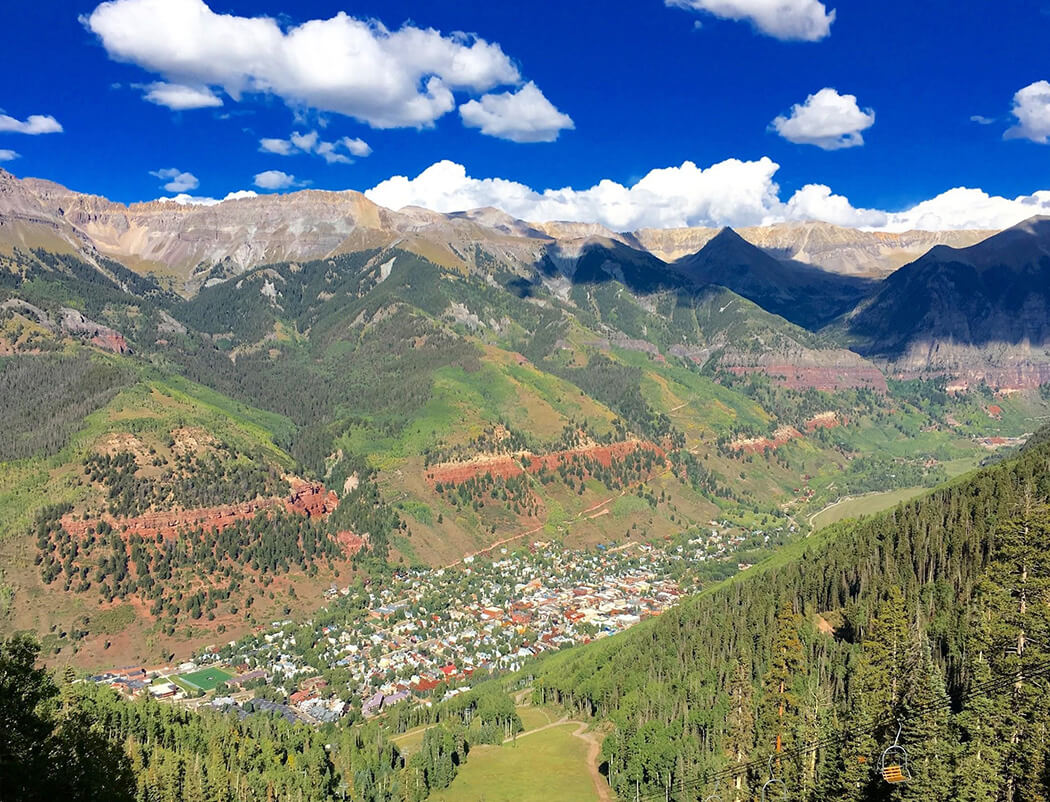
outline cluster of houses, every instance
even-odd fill
[[[469,559],[459,568],[402,571],[383,587],[363,592],[363,598],[352,599],[350,589],[335,592],[329,612],[346,603],[345,621],[334,625],[329,613],[323,623],[279,621],[254,634],[201,654],[192,667],[225,666],[234,674],[210,705],[244,716],[264,708],[287,718],[314,723],[334,721],[355,709],[368,718],[409,700],[425,704],[463,692],[477,672],[513,671],[541,653],[612,635],[674,606],[682,595],[674,565],[683,558],[675,552],[637,544],[579,552],[540,542],[522,551]],[[92,679],[116,685],[140,682],[155,697],[156,677],[167,676],[161,668],[153,674],[142,668],[143,674],[111,672]],[[246,692],[265,685],[278,689],[287,700],[284,704],[249,698]],[[169,698],[180,698],[182,691],[175,685]]]
[[[188,662],[176,667],[165,665],[146,667],[140,665],[111,669],[89,677],[86,680],[97,684],[107,685],[127,697],[132,698],[147,696],[157,699],[165,699],[180,700],[186,698],[185,690],[169,679],[181,672],[196,670],[196,663]]]

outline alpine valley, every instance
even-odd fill
[[[0,689],[31,682],[41,703],[14,726],[50,732],[48,746],[30,754],[12,799],[275,800],[678,799],[794,799],[1046,800],[1050,781],[1046,678],[1050,641],[1050,517],[1050,218],[1035,217],[1010,229],[876,233],[813,222],[743,228],[612,231],[594,224],[518,220],[491,207],[454,213],[382,208],[356,192],[301,191],[189,206],[164,200],[127,206],[0,170],[0,625]],[[873,770],[897,733],[908,752],[910,782],[892,786]],[[535,764],[564,774],[564,796],[535,788]]]

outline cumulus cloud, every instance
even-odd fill
[[[562,130],[575,128],[573,120],[554,106],[531,80],[518,91],[484,95],[480,100],[472,100],[460,106],[459,113],[466,127],[479,128],[483,134],[520,143],[554,142]]]
[[[163,106],[176,111],[223,106],[223,101],[206,87],[196,87],[164,82],[154,82],[142,88],[147,89],[144,99],[154,104]]]
[[[190,190],[196,189],[200,183],[196,176],[191,173],[181,171],[176,168],[165,168],[155,171],[151,171],[150,174],[167,182],[162,186],[166,191],[178,193],[184,193]]]
[[[320,156],[329,164],[337,163],[348,164],[353,162],[352,156],[365,158],[372,153],[371,147],[360,138],[343,137],[334,141],[323,141],[316,130],[303,134],[294,131],[287,140],[275,138],[264,138],[260,140],[260,151],[283,156],[289,156],[301,153],[312,153]]]
[[[292,155],[297,150],[291,141],[277,138],[262,138],[260,141],[260,150],[266,152],[284,156]]]
[[[11,133],[18,133],[30,135],[37,135],[51,133],[59,133],[63,131],[62,125],[51,115],[30,115],[24,122],[5,114],[0,114],[0,132]]]
[[[372,149],[364,140],[357,138],[344,137],[341,141],[344,147],[354,156],[363,158],[368,156],[372,153]]]
[[[319,140],[319,135],[316,131],[312,131],[305,134],[301,134],[294,131],[290,137],[290,141],[293,146],[303,152],[311,152],[314,148]]]
[[[16,151],[9,149],[0,149],[0,162],[10,161],[18,158],[21,156]]]
[[[522,79],[517,68],[499,45],[461,32],[448,35],[408,24],[393,32],[374,20],[360,20],[341,12],[332,18],[311,20],[285,30],[271,17],[248,17],[216,13],[202,0],[107,0],[81,20],[96,35],[111,58],[137,65],[176,85],[210,91],[217,86],[236,101],[245,93],[271,93],[294,107],[306,107],[348,115],[378,128],[426,127],[456,107],[453,91],[485,92],[502,85],[518,85]]]
[[[1018,123],[1006,131],[1004,137],[1008,139],[1023,138],[1042,144],[1050,144],[1050,82],[1042,80],[1033,83],[1017,91],[1014,96],[1012,113],[1017,119]]]
[[[783,211],[784,218],[789,220],[806,221],[816,220],[846,227],[859,227],[881,228],[888,225],[889,219],[887,213],[876,210],[853,207],[845,196],[834,194],[831,189],[825,185],[809,184],[796,191],[787,203]]]
[[[251,190],[238,190],[227,194],[224,198],[219,199],[208,197],[194,196],[184,193],[177,194],[173,197],[158,198],[156,202],[169,202],[184,205],[212,206],[225,201],[257,197],[257,193]]]
[[[285,189],[298,185],[294,176],[278,170],[268,170],[263,172],[256,174],[254,178],[254,185],[260,188],[268,190],[276,190]]]
[[[727,160],[703,169],[688,161],[679,166],[654,170],[630,187],[606,179],[587,189],[549,189],[539,192],[520,183],[498,178],[478,179],[468,176],[463,166],[446,160],[436,163],[411,180],[403,175],[390,178],[365,193],[373,202],[396,209],[415,204],[446,213],[490,205],[523,219],[599,222],[615,230],[629,230],[644,227],[667,227],[705,225],[743,225],[762,224],[777,204],[777,186],[771,180],[779,166],[767,157],[756,161]]]
[[[944,192],[905,211],[891,214],[885,229],[895,231],[901,231],[913,229],[932,230],[963,229],[1001,229],[1009,227],[1033,216],[1050,214],[1050,191],[1039,191],[1011,199],[999,196],[992,196],[980,189],[959,187]]]
[[[789,115],[776,117],[770,125],[779,135],[793,143],[814,145],[825,150],[833,150],[861,146],[864,142],[861,132],[875,124],[875,114],[871,108],[863,110],[858,106],[856,95],[842,95],[832,88],[824,88],[814,94],[809,95],[803,103],[793,105]]]
[[[506,178],[471,178],[463,166],[447,160],[435,163],[415,177],[395,176],[364,192],[375,203],[394,209],[415,205],[447,213],[492,205],[522,220],[596,222],[618,232],[648,227],[666,228],[692,226],[748,226],[782,222],[818,220],[844,226],[884,231],[970,229],[1003,229],[1037,214],[1050,214],[1050,190],[1010,199],[991,195],[979,189],[954,188],[905,210],[893,212],[856,207],[825,185],[812,184],[802,187],[784,202],[774,177],[780,165],[765,157],[752,162],[730,159],[702,169],[689,161],[679,166],[653,170],[630,187],[607,179],[585,189],[562,188],[539,191]]]
[[[707,13],[720,18],[738,21],[748,21],[761,33],[783,40],[818,41],[830,35],[830,28],[835,19],[835,10],[828,11],[825,5],[817,0],[665,0],[666,5]]]

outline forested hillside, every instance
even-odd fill
[[[1050,792],[1050,482],[1050,448],[1042,438],[1017,458],[985,470],[890,512],[856,523],[841,524],[721,588],[688,601],[652,623],[598,644],[553,658],[536,683],[538,696],[615,723],[603,749],[611,785],[623,796],[683,800],[714,793],[725,799],[755,799],[772,776],[767,798],[799,800],[1044,800]],[[877,773],[880,755],[894,740],[900,723],[911,781],[890,786]]]

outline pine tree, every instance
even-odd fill
[[[1002,726],[1002,696],[986,694],[974,694],[956,718],[960,752],[955,770],[953,799],[963,802],[995,802],[1001,797],[1002,779],[1002,748],[999,736]],[[978,655],[971,670],[972,682],[977,685],[987,683],[992,677],[989,666],[983,655]]]
[[[729,706],[726,718],[726,752],[731,764],[738,765],[749,761],[751,748],[755,737],[752,705],[753,687],[743,659],[738,659],[732,674],[729,690]],[[734,778],[733,799],[737,802],[750,796],[745,785],[745,775],[741,773]]]
[[[906,658],[906,667],[902,685],[902,699],[899,712],[903,728],[899,742],[907,751],[911,780],[895,787],[892,799],[931,802],[947,802],[951,797],[951,774],[955,756],[949,728],[949,701],[941,672],[934,663],[928,638],[916,630]]]
[[[1045,776],[1046,755],[1050,749],[1048,734],[1050,723],[1050,686],[1046,677],[1027,677],[1025,667],[1050,660],[1050,550],[1046,545],[1050,538],[1050,511],[1035,503],[1030,485],[1022,494],[1017,515],[1004,522],[997,531],[991,563],[978,589],[978,597],[985,606],[987,623],[983,635],[990,665],[997,675],[1016,677],[1012,690],[1004,690],[999,738],[1003,745],[1003,766],[1006,778],[1005,802],[1047,802],[1050,779]]]
[[[860,652],[851,668],[848,698],[848,709],[843,728],[843,746],[839,759],[839,774],[838,791],[846,800],[866,800],[878,793],[875,775],[879,757],[892,733],[888,724],[896,718],[899,708],[908,631],[904,597],[894,586],[867,625],[861,644]]]
[[[805,669],[805,657],[799,633],[802,618],[788,605],[783,605],[777,616],[770,652],[770,663],[763,680],[758,715],[758,736],[757,751],[759,755],[772,754],[774,771],[778,778],[797,790],[802,775],[801,762],[797,756],[787,759],[781,758],[782,753],[793,749],[799,744],[799,730],[801,725],[800,692],[799,686]]]

